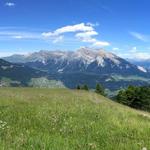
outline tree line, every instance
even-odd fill
[[[150,86],[145,86],[139,87],[133,86],[129,86],[127,89],[121,90],[120,91],[116,97],[116,101],[125,105],[138,109],[145,110],[150,112]]]
[[[101,84],[97,83],[95,87],[95,92],[102,95],[107,95],[105,93],[105,89],[104,88]],[[89,91],[89,89],[88,85],[84,84],[85,85],[77,85],[76,89],[79,90],[84,90]]]
[[[142,110],[149,111],[150,113],[150,86],[140,86],[142,87],[136,86],[130,86],[126,89],[120,90],[117,95],[113,98],[114,100],[120,103],[128,106],[134,108]],[[95,87],[95,92],[104,96],[106,96],[105,89],[101,84],[97,83]],[[79,90],[84,90],[89,91],[89,89],[88,85],[84,84],[85,85],[77,85],[76,89]]]

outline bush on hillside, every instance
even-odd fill
[[[147,86],[141,87],[130,86],[125,90],[121,90],[116,97],[116,99],[118,102],[134,108],[143,110],[150,111],[150,87],[145,87]]]
[[[87,85],[85,85],[87,84],[83,85],[81,89],[88,91],[89,89]]]

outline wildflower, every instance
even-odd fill
[[[7,128],[7,122],[0,120],[0,129],[5,130],[3,129]]]
[[[96,144],[94,143],[89,143],[88,146],[92,149],[96,149]]]

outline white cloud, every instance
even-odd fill
[[[98,41],[94,38],[91,37],[99,34],[95,31],[89,31],[87,32],[81,32],[76,34],[75,37],[83,42],[93,43]]]
[[[16,6],[15,5],[15,3],[11,2],[7,2],[6,1],[5,6],[12,7]]]
[[[54,34],[50,32],[45,32],[41,34],[43,35],[42,36],[46,38],[54,36]]]
[[[8,52],[1,52],[0,50],[0,58],[3,57],[10,56],[14,53]]]
[[[17,39],[22,39],[23,37],[24,36],[16,35],[14,36],[12,36],[12,38]]]
[[[134,59],[144,60],[149,59],[150,59],[150,53],[146,52],[138,52],[133,54]]]
[[[116,51],[120,50],[119,49],[118,47],[115,47],[111,50]]]
[[[6,32],[6,30],[2,30],[2,32],[0,29],[0,41],[1,39],[3,40],[7,39],[5,40],[12,39],[19,39],[17,40],[22,39],[42,39],[42,37],[40,33],[29,32],[19,31],[11,31],[7,30]]]
[[[131,49],[124,51],[126,52],[121,52],[118,54],[120,57],[136,60],[145,60],[150,59],[150,53],[145,51],[145,52],[142,51],[137,49],[137,47],[132,47]]]
[[[45,32],[41,34],[46,37],[56,36],[64,33],[75,32],[81,32],[94,31],[94,28],[90,25],[86,25],[83,23],[79,24],[73,25],[71,27],[71,25],[63,27],[58,29],[53,32]]]
[[[83,45],[84,42],[85,43],[87,44],[83,46],[88,46],[99,47],[108,46],[111,44],[107,42],[99,40],[96,36],[97,36],[100,34],[93,28],[99,24],[86,23],[88,24],[83,23],[72,25],[71,25],[62,27],[57,29],[52,32],[42,32],[44,33],[38,32],[27,32],[23,30],[22,31],[17,28],[8,28],[0,29],[0,41],[9,40],[44,40],[47,42],[51,42],[55,43],[62,42],[61,44],[79,45]],[[69,35],[68,37],[68,33]]]
[[[56,39],[60,39],[62,40],[64,36],[63,35],[67,33],[74,33],[75,38],[76,38],[82,42],[90,43],[93,46],[106,46],[110,45],[109,43],[104,41],[105,42],[101,41],[100,41],[93,37],[94,36],[98,35],[99,34],[95,31],[94,26],[98,25],[99,24],[86,23],[88,24],[83,23],[79,23],[81,24],[71,25],[65,26],[55,30],[56,31],[50,32],[46,32],[42,33],[42,36],[46,39],[52,39],[54,43],[61,41]]]
[[[94,27],[99,26],[99,23],[98,22],[94,23],[88,22],[87,25]]]
[[[133,54],[129,53],[120,54],[120,56],[126,58],[136,60],[145,60],[150,59],[150,54],[147,52],[139,52],[135,53],[131,53]]]
[[[144,52],[137,49],[137,47],[133,47],[129,52],[130,52],[128,55],[128,57],[132,57],[130,58],[141,60],[150,59],[150,53],[148,52]]]
[[[53,41],[53,43],[55,43],[63,41],[64,36],[57,36]]]
[[[89,31],[93,31],[95,29],[90,25],[86,25],[83,23],[79,24],[78,24],[71,26],[66,26],[56,30],[55,33],[56,34],[60,34],[68,32],[77,32],[81,31],[85,32]]]
[[[97,35],[99,34],[95,31],[87,31],[89,32],[84,32],[78,33],[77,32],[76,37],[88,37]]]
[[[148,35],[147,37],[146,35],[136,32],[130,32],[130,36],[131,35],[135,38],[142,41],[147,42],[149,41]]]
[[[100,47],[103,46],[101,47],[105,46],[109,46],[110,44],[110,43],[103,41],[98,41],[94,42],[92,46],[96,47]]]
[[[137,52],[137,47],[132,47],[130,51],[132,53],[137,53],[138,51]]]

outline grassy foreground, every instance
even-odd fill
[[[144,147],[150,150],[150,114],[143,112],[137,111],[113,102],[103,97],[93,93],[81,91],[74,91],[62,89],[46,89],[18,88],[0,88],[0,150],[7,150],[11,149],[16,150],[77,150],[90,150],[94,149],[99,150],[142,150]]]

